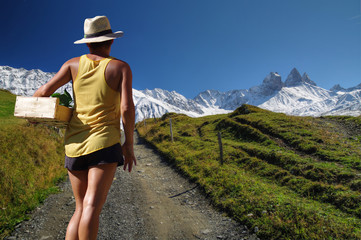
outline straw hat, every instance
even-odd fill
[[[85,19],[84,24],[84,38],[74,42],[74,44],[89,43],[97,42],[101,42],[113,39],[119,38],[123,36],[123,32],[122,31],[114,32],[114,34],[111,28],[108,18],[105,16],[97,16],[93,18],[89,18]]]

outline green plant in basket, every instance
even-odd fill
[[[52,94],[51,97],[55,97],[59,98],[59,104],[66,107],[72,107],[71,104],[73,101],[72,97],[71,96],[67,91],[66,89],[65,89],[63,94],[57,93]]]

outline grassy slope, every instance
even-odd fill
[[[329,117],[325,118],[295,117],[267,111],[249,105],[245,105],[228,115],[219,115],[193,119],[183,115],[167,114],[156,122],[152,119],[147,120],[146,125],[138,122],[137,129],[141,136],[152,144],[189,177],[200,184],[216,205],[226,211],[237,220],[258,231],[258,235],[266,239],[361,239],[361,166],[360,159],[361,119],[353,117]],[[224,152],[224,164],[220,165],[217,132],[221,132]],[[169,116],[172,120],[174,143],[170,143],[169,124]]]
[[[66,172],[63,167],[63,151],[62,138],[52,129],[42,125],[30,125],[24,120],[13,117],[14,106],[16,97],[12,94],[4,90],[0,90],[0,189],[0,238],[3,238],[7,233],[13,229],[16,224],[26,218],[27,213],[45,199],[48,194],[56,191],[55,183],[65,176]]]

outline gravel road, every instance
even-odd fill
[[[122,168],[118,168],[105,205],[100,218],[100,226],[98,239],[110,240],[115,239],[120,240],[124,239],[128,240],[169,239],[257,239],[256,235],[251,235],[245,226],[242,226],[211,207],[209,200],[204,196],[196,184],[189,181],[179,174],[148,145],[135,135],[135,151],[138,164],[132,173],[124,172]],[[70,184],[68,180],[60,184],[61,192],[50,196],[43,204],[33,211],[30,221],[25,221],[18,225],[13,233],[7,239],[32,239],[36,240],[55,239],[64,239],[66,227],[75,207],[75,203],[72,193]]]

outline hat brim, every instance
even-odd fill
[[[119,38],[123,36],[123,32],[122,31],[118,31],[116,32],[107,34],[102,36],[90,38],[85,38],[75,41],[74,44],[90,43],[101,42],[102,42],[114,39]]]

